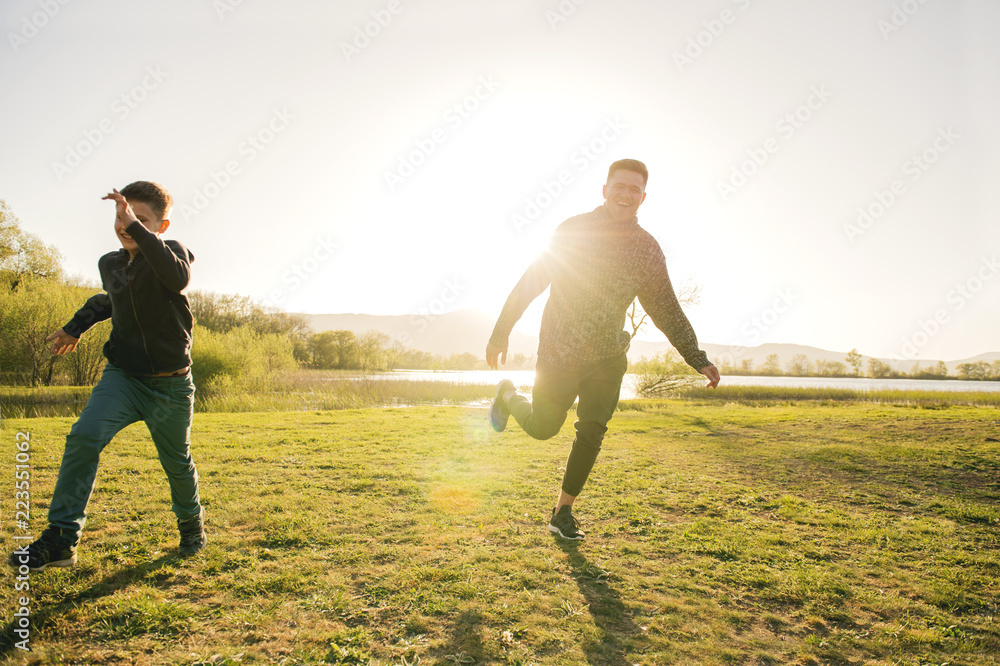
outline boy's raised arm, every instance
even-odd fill
[[[135,241],[143,255],[157,276],[169,290],[176,292],[180,292],[188,286],[191,277],[190,264],[193,258],[188,250],[176,242],[177,250],[173,249],[155,234],[146,229],[140,222],[135,221],[126,227],[126,231]]]

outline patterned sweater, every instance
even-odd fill
[[[492,345],[507,347],[511,330],[533,300],[551,285],[550,294],[543,313],[538,351],[538,359],[564,369],[573,369],[621,354],[629,349],[630,337],[624,328],[628,308],[637,295],[644,310],[692,368],[699,370],[711,364],[705,352],[699,349],[695,333],[678,302],[669,278],[663,253],[655,239],[639,226],[637,217],[623,223],[612,222],[603,204],[591,212],[568,219],[556,229],[548,248],[527,270],[508,297],[489,340]]]

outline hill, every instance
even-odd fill
[[[303,315],[315,332],[330,330],[349,330],[359,333],[374,330],[384,332],[404,347],[416,349],[437,355],[446,356],[468,352],[481,356],[495,323],[495,316],[475,309],[462,309],[438,315],[395,315],[339,314]],[[726,360],[737,366],[745,359],[749,359],[755,368],[762,366],[770,354],[778,354],[783,370],[795,355],[803,354],[811,361],[844,362],[848,350],[834,351],[810,346],[787,343],[768,343],[753,347],[745,347],[702,342],[701,346],[716,364]],[[638,339],[633,341],[629,354],[630,360],[657,355],[672,348],[667,340],[647,341]],[[510,354],[520,353],[531,356],[536,353],[538,341],[537,336],[514,331],[510,340]],[[989,352],[969,358],[945,361],[950,373],[955,373],[959,364],[983,361],[991,363],[1000,359],[1000,352]],[[898,371],[911,371],[914,361],[879,358]],[[920,359],[921,368],[937,365],[938,360]],[[867,366],[870,356],[862,355],[863,367]]]

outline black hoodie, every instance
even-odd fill
[[[137,243],[139,251],[133,259],[125,248],[103,255],[98,263],[104,293],[92,296],[63,329],[67,334],[78,338],[98,322],[112,318],[112,331],[103,351],[109,362],[125,372],[136,375],[146,375],[177,371],[190,366],[193,320],[189,302],[184,292],[190,281],[190,264],[194,259],[193,254],[177,241],[164,241],[136,221],[124,229]]]

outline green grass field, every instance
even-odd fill
[[[2,659],[10,663],[64,664],[647,664],[994,664],[1000,654],[1000,410],[986,406],[849,403],[744,404],[689,400],[623,403],[577,510],[589,537],[582,545],[554,541],[545,527],[572,438],[572,419],[555,439],[536,443],[515,427],[500,435],[488,430],[483,408],[427,407],[304,412],[197,414],[193,438],[208,520],[209,546],[187,561],[175,557],[177,538],[165,480],[143,425],[129,427],[105,450],[77,568],[30,575],[30,655],[14,648],[15,575],[9,570],[0,586],[4,622]],[[4,419],[2,433],[3,543],[12,549],[15,433],[30,432],[32,531],[40,533],[71,418]]]

